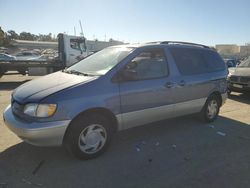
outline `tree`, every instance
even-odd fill
[[[39,34],[38,39],[40,41],[53,41],[52,37],[52,33],[47,34],[49,35]]]
[[[1,47],[4,43],[5,34],[1,27],[0,28],[0,45]]]
[[[36,35],[32,34],[28,32],[21,32],[19,36],[19,39],[24,40],[28,40],[33,41],[37,39]]]
[[[19,37],[19,35],[13,30],[8,30],[7,33],[9,37],[11,40],[16,39],[20,38]]]
[[[57,38],[54,36],[52,36],[52,33],[46,34],[38,34],[40,35],[33,34],[29,32],[26,32],[24,31],[19,34],[17,33],[13,30],[8,30],[6,34],[0,27],[0,45],[8,45],[11,40],[20,39],[20,40],[39,41],[57,41]]]
[[[8,34],[4,32],[0,26],[0,46],[8,46],[10,44],[10,40],[7,35]]]

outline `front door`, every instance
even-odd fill
[[[167,61],[164,50],[165,49],[157,48],[155,49],[148,49],[140,53],[135,57],[128,63],[126,65],[121,72],[122,76],[122,80],[119,85],[120,89],[120,94],[122,117],[122,129],[124,129],[148,123],[164,119],[170,117],[174,116],[174,109],[172,87],[171,82],[170,71],[168,67]]]

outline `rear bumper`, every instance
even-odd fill
[[[62,145],[63,139],[66,129],[70,122],[70,120],[59,121],[49,122],[36,122],[28,123],[30,122],[25,122],[14,116],[11,109],[11,108],[10,104],[5,110],[3,116],[4,121],[7,127],[19,137],[26,142],[37,146],[58,146]]]

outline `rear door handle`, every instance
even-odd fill
[[[180,86],[185,86],[185,81],[183,80],[182,79],[179,83]]]

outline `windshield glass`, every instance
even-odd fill
[[[132,48],[122,47],[111,47],[102,50],[86,58],[72,66],[67,69],[67,71],[77,71],[85,74],[94,75],[104,75],[116,65],[129,54],[132,50]]]
[[[244,61],[241,63],[240,63],[238,67],[250,67],[250,57]]]

